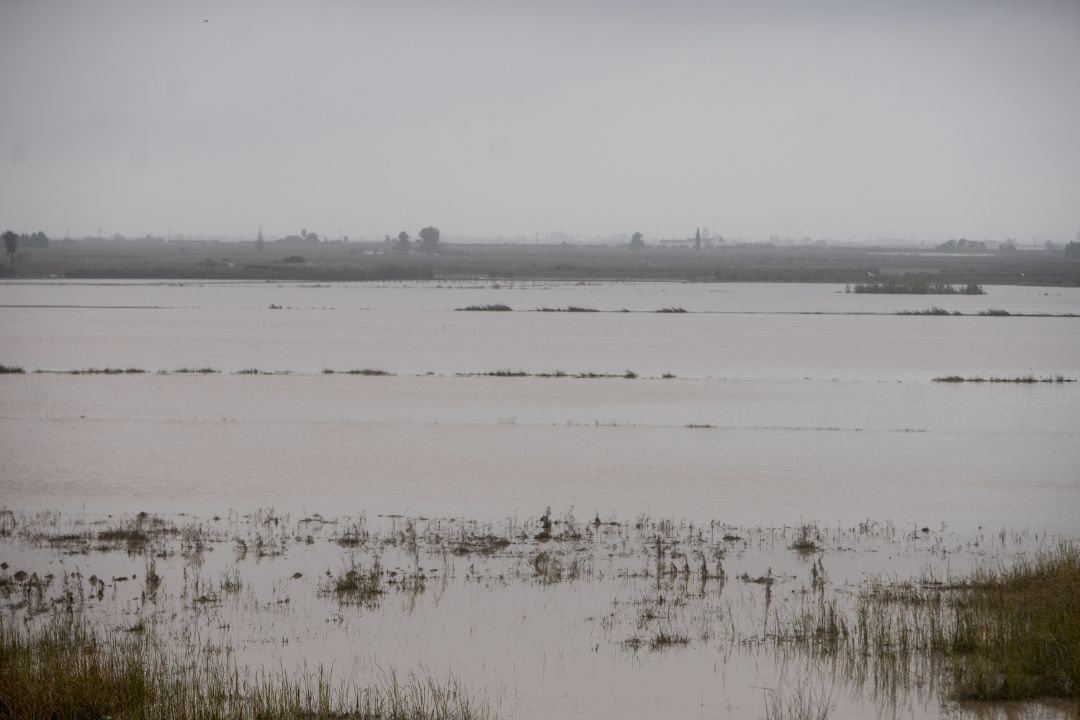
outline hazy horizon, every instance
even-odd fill
[[[830,2],[822,4],[653,3],[284,3],[42,2],[0,4],[0,90],[7,102],[0,124],[0,226],[54,236],[179,234],[278,237],[306,228],[326,237],[374,238],[436,224],[446,237],[544,238],[554,231],[595,238],[639,230],[649,237],[685,237],[701,226],[726,237],[903,238],[916,242],[958,237],[1070,240],[1080,229],[1080,89],[1080,3],[938,3]]]

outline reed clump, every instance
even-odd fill
[[[499,303],[497,304],[473,305],[455,309],[458,311],[484,311],[507,312],[512,311],[512,307]]]

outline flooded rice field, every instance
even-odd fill
[[[992,286],[981,296],[858,295],[827,285],[428,283],[365,284],[0,282],[0,365],[24,371],[0,376],[0,615],[8,627],[35,628],[76,616],[103,636],[159,644],[178,655],[214,657],[241,679],[279,674],[377,685],[413,673],[455,683],[499,717],[741,718],[816,717],[1069,717],[1076,707],[1066,701],[971,702],[992,672],[966,663],[965,608],[979,607],[980,574],[1074,553],[1080,524],[1080,382],[1080,289]],[[901,315],[937,307],[958,315]],[[947,377],[1021,382],[934,382]],[[511,311],[460,311],[495,304]]]

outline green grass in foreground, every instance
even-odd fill
[[[291,720],[325,718],[367,720],[465,720],[490,716],[487,710],[472,703],[453,680],[441,684],[431,679],[413,676],[401,683],[392,673],[376,686],[364,688],[332,680],[321,669],[315,673],[243,676],[225,662],[202,656],[197,647],[186,655],[165,650],[146,631],[118,638],[96,635],[75,616],[57,616],[39,629],[27,630],[14,626],[11,620],[0,617],[0,718],[7,720],[83,720],[122,719],[214,720]]]

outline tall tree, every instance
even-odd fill
[[[427,253],[432,253],[437,250],[440,239],[440,233],[439,229],[433,226],[429,226],[420,230],[419,234],[420,240],[420,245],[422,250]]]
[[[645,248],[645,243],[643,239],[643,234],[640,232],[634,232],[631,238],[630,242],[630,246],[632,249],[639,250]]]
[[[18,236],[15,232],[8,230],[3,233],[4,248],[9,257],[11,270],[14,271],[15,255],[18,244]]]

